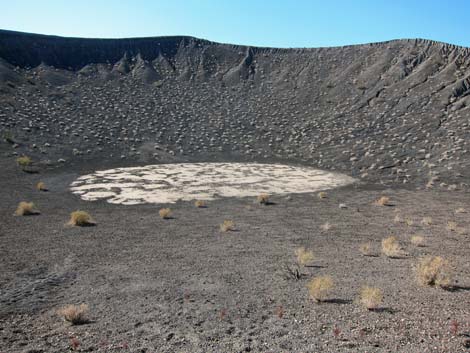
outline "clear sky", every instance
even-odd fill
[[[188,35],[220,42],[262,46],[285,47],[309,47],[332,46],[373,42],[404,38],[426,38],[470,47],[470,0],[289,0],[99,0],[0,0],[0,28],[5,29],[66,36],[111,38],[174,35]]]

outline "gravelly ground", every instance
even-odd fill
[[[85,202],[68,192],[67,187],[78,175],[77,170],[56,169],[33,175],[20,172],[7,161],[2,166],[0,205],[0,248],[1,254],[0,289],[0,352],[63,352],[71,349],[72,341],[80,343],[76,351],[125,352],[438,352],[468,352],[470,334],[469,193],[407,189],[387,189],[361,184],[327,192],[329,197],[323,201],[313,194],[300,194],[287,197],[273,197],[274,205],[261,206],[248,199],[227,198],[211,202],[206,209],[196,209],[191,201],[169,205],[174,211],[174,219],[163,220],[158,217],[158,208],[168,205],[119,206],[100,202]],[[422,287],[416,283],[412,269],[418,258],[426,254],[441,255],[451,260],[455,268],[456,291]],[[327,303],[317,304],[309,299],[306,285],[310,278],[321,274],[332,275],[336,285]],[[298,281],[286,278],[282,265],[295,262],[294,252],[300,245],[312,249],[315,255],[314,266],[303,269],[304,277]],[[382,310],[370,313],[356,304],[357,292],[365,284],[381,287],[385,296]],[[72,303],[88,303],[91,323],[71,327],[56,314],[57,309]],[[407,253],[402,259],[391,259],[379,254],[381,239],[392,234],[397,236]],[[97,222],[97,227],[77,228],[65,226],[69,213],[77,208],[89,211]],[[22,200],[34,200],[41,212],[39,216],[13,217],[16,204]],[[359,245],[371,241],[380,256],[368,257],[360,256]],[[236,232],[220,233],[219,224],[225,219],[232,219],[236,225]],[[390,196],[394,207],[382,207],[372,204],[381,194]],[[427,245],[419,249],[410,243],[410,235],[423,234]],[[44,194],[34,190],[34,183],[44,180],[51,190]],[[414,221],[414,225],[393,222],[397,214]],[[445,229],[448,220],[458,222],[459,233]],[[419,222],[424,217],[432,217],[433,224],[427,227]],[[327,221],[333,226],[329,231],[321,231],[320,226]],[[468,213],[454,213],[463,206]],[[347,209],[339,209],[339,203],[347,204]]]

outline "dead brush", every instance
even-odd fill
[[[196,200],[194,204],[196,208],[206,208],[207,206],[205,201],[201,200]]]
[[[373,287],[365,286],[360,290],[359,302],[368,310],[374,310],[378,308],[382,303],[383,299],[383,293],[381,289]]]
[[[165,219],[170,219],[172,214],[172,212],[170,208],[163,208],[159,210],[159,214],[160,218]]]
[[[41,181],[36,184],[36,189],[39,191],[48,191],[48,189],[45,184],[45,183]]]
[[[326,192],[319,192],[318,194],[318,198],[321,199],[326,199],[328,196]]]
[[[333,226],[328,222],[325,223],[320,226],[320,228],[321,230],[325,232],[326,232],[332,229]]]
[[[429,226],[433,224],[433,221],[432,217],[423,217],[422,221],[421,222],[422,225]]]
[[[424,247],[425,245],[425,240],[423,236],[417,235],[415,235],[411,237],[410,242],[414,245],[418,247]]]
[[[295,253],[298,266],[306,266],[310,264],[314,259],[314,256],[312,251],[308,250],[305,249],[305,247],[301,247],[297,249],[296,249]]]
[[[77,226],[81,227],[92,226],[96,225],[95,221],[92,218],[89,213],[85,211],[78,210],[73,212],[70,215],[70,219],[68,223],[68,225],[73,226]]]
[[[362,255],[365,256],[376,256],[373,251],[372,249],[372,245],[369,241],[368,243],[364,243],[360,245],[359,249]]]
[[[452,268],[447,260],[439,256],[427,256],[420,259],[417,264],[415,268],[415,272],[417,277],[418,282],[423,285],[434,286],[440,286],[438,287],[446,288],[450,286],[452,278]]]
[[[453,232],[457,231],[458,227],[458,224],[456,222],[452,221],[448,221],[446,227],[446,229]]]
[[[234,231],[235,229],[235,225],[233,221],[231,220],[224,220],[222,224],[220,224],[220,230],[223,232]]]
[[[88,315],[89,309],[88,305],[84,304],[78,305],[68,305],[57,311],[60,317],[61,316],[65,321],[69,322],[73,325],[79,325],[84,324],[89,322]]]
[[[386,196],[381,196],[380,198],[375,201],[375,204],[379,206],[390,206],[390,198]]]
[[[396,237],[392,236],[391,236],[382,240],[382,253],[385,255],[390,258],[396,258],[400,257],[404,255],[404,253]]]
[[[257,202],[260,204],[265,205],[269,205],[270,201],[269,202],[270,196],[271,195],[264,193],[263,193],[257,196]]]
[[[17,216],[23,216],[36,215],[40,214],[39,210],[36,209],[34,203],[32,202],[27,202],[23,201],[18,204],[15,214]]]
[[[25,168],[31,165],[32,163],[32,159],[29,157],[24,155],[19,157],[16,160],[17,164],[22,168]]]
[[[309,282],[307,286],[309,293],[310,297],[317,302],[321,302],[325,301],[334,286],[334,282],[330,276],[324,275],[326,276],[319,276],[313,279]]]

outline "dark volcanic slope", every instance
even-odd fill
[[[0,152],[13,160],[16,154],[31,155],[36,161],[56,163],[60,158],[71,164],[87,161],[128,164],[192,160],[285,160],[341,171],[370,181],[423,183],[438,179],[449,184],[466,184],[470,179],[470,159],[468,141],[470,134],[470,49],[426,40],[400,40],[376,44],[314,49],[279,49],[246,47],[215,43],[188,37],[173,37],[126,39],[88,39],[66,38],[0,31],[0,128],[11,143],[1,142]]]

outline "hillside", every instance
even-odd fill
[[[52,161],[96,158],[100,160],[121,159],[129,163],[140,161],[205,160],[286,160],[344,172],[367,179],[406,182],[423,182],[432,178],[455,184],[468,183],[470,158],[467,142],[469,135],[470,49],[426,40],[401,40],[365,45],[311,49],[281,49],[248,47],[220,44],[189,37],[166,37],[127,39],[78,39],[0,31],[1,128],[13,136],[18,146],[14,152]],[[1,146],[5,156],[11,155],[12,150]]]

